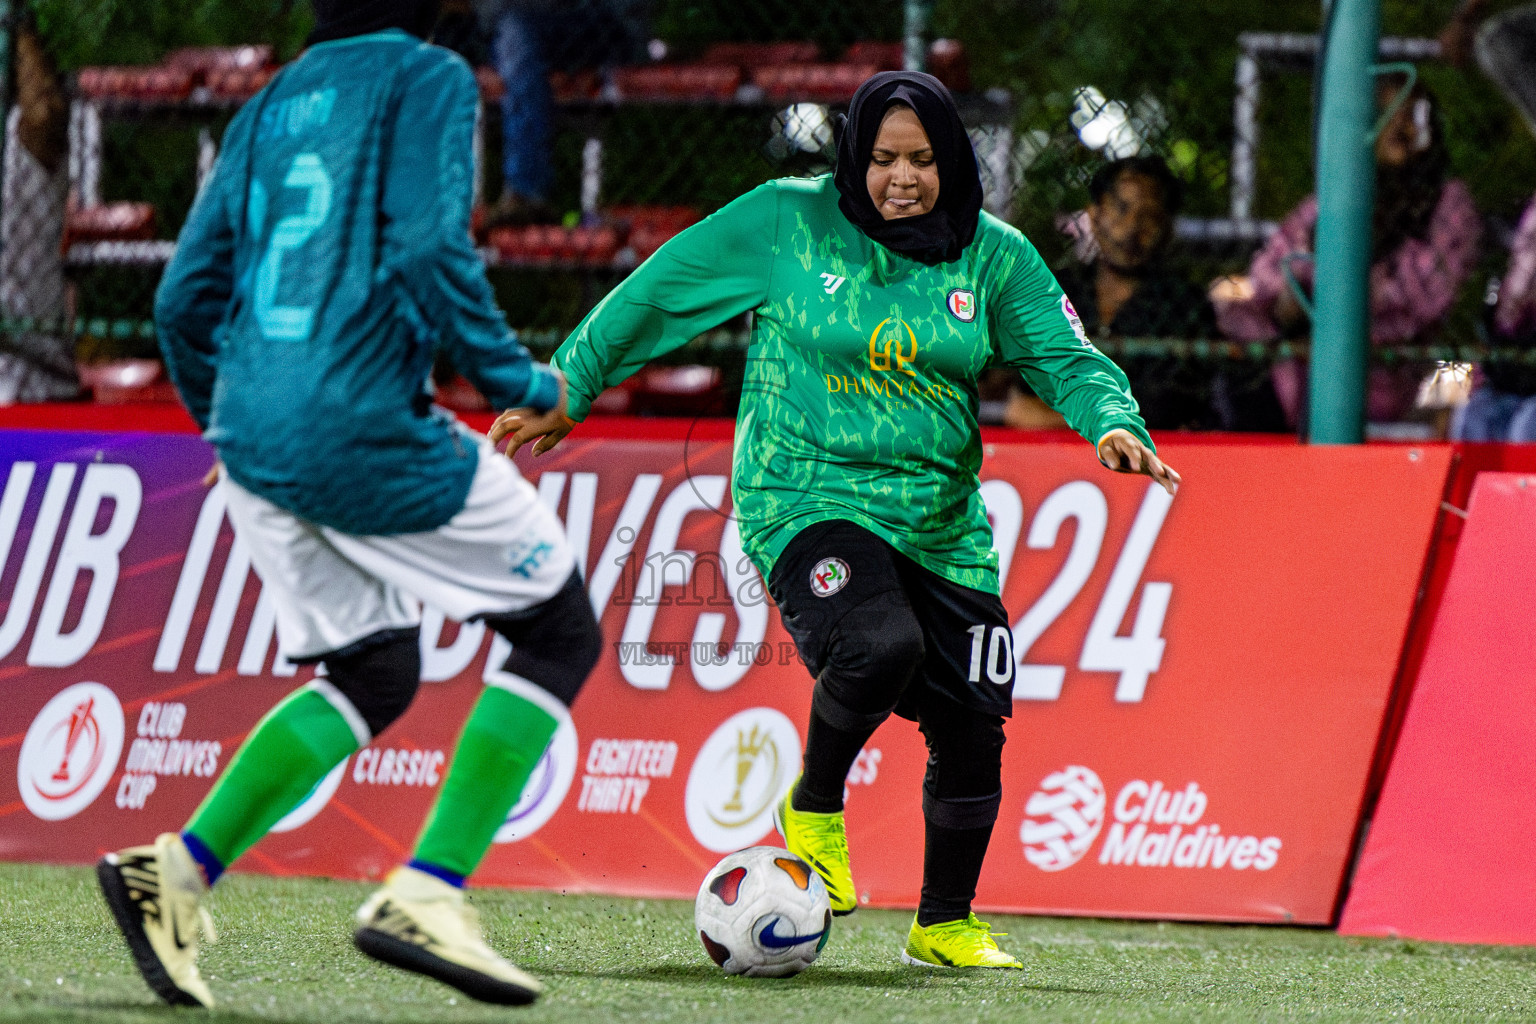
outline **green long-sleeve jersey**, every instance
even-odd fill
[[[580,421],[596,395],[657,357],[735,315],[752,310],[752,330],[735,439],[732,492],[744,549],[764,576],[797,532],[818,521],[843,519],[864,527],[933,572],[964,586],[998,593],[997,561],[979,487],[978,375],[990,364],[1018,368],[1034,390],[1092,443],[1120,427],[1152,445],[1123,372],[1089,343],[1071,306],[1036,250],[1016,229],[983,212],[974,241],[955,262],[930,266],[900,256],[867,238],[841,213],[831,176],[767,182],[670,240],[593,309],[551,360],[568,377],[570,415]]]

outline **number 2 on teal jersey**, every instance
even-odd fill
[[[263,336],[270,341],[306,341],[311,336],[316,306],[285,306],[276,304],[281,264],[284,254],[302,246],[319,230],[330,212],[332,185],[331,179],[318,154],[305,152],[295,157],[283,181],[284,188],[305,189],[308,193],[305,210],[285,217],[277,223],[258,266],[255,283],[254,312]],[[250,217],[258,226],[264,220],[267,201],[265,190],[258,180],[252,183]]]

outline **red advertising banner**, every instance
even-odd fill
[[[1526,568],[1536,563],[1536,477],[1507,473],[1481,473],[1473,486],[1469,512],[1408,711],[1340,924],[1342,933],[1484,943],[1536,943],[1536,857],[1529,839],[1536,834],[1536,808],[1531,801],[1531,782],[1536,776],[1536,693],[1530,685],[1530,666],[1536,662],[1536,632],[1531,621],[1536,582]]]
[[[1445,447],[1337,449],[1170,440],[1163,450],[1187,481],[1173,501],[1142,478],[1108,474],[1083,443],[988,443],[982,472],[1020,668],[1005,760],[1004,804],[978,894],[983,907],[1024,911],[1324,923],[1331,918],[1450,457]],[[222,497],[198,485],[212,454],[196,436],[17,431],[0,433],[0,599],[0,673],[9,697],[0,708],[0,778],[17,787],[12,800],[0,793],[0,858],[78,862],[182,824],[254,722],[305,677],[275,651],[272,608],[224,519]],[[476,878],[482,884],[691,897],[704,870],[726,852],[773,839],[770,806],[795,777],[812,686],[740,546],[729,504],[730,441],[605,439],[587,434],[522,467],[564,522],[600,612],[609,647]],[[239,865],[246,870],[375,878],[406,854],[449,763],[461,718],[506,649],[478,625],[458,626],[429,611],[423,632],[425,686],[414,708],[369,747],[345,761]],[[848,777],[850,842],[861,896],[873,905],[914,905],[921,874],[921,739],[912,723],[893,719],[875,734]]]

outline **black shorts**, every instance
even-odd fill
[[[849,611],[877,598],[910,608],[922,631],[924,656],[895,713],[915,721],[925,693],[940,693],[980,713],[1011,716],[1015,666],[1010,625],[1005,608],[997,595],[961,586],[926,569],[866,529],[841,519],[813,524],[794,537],[771,569],[769,587],[786,629],[813,677],[819,676],[826,662],[832,631]]]

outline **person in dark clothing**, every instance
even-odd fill
[[[1214,311],[1203,289],[1172,269],[1165,258],[1175,218],[1182,202],[1182,184],[1160,156],[1140,156],[1117,160],[1103,166],[1090,180],[1088,215],[1098,253],[1094,260],[1056,271],[1057,280],[1075,307],[1088,337],[1203,339],[1218,337]],[[1129,377],[1145,418],[1155,429],[1284,430],[1284,420],[1263,368],[1213,371],[1211,365],[1172,356],[1128,356],[1118,360]]]

